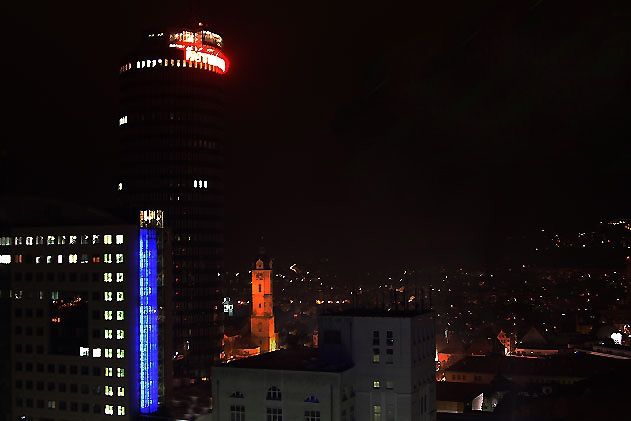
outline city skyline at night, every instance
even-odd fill
[[[482,264],[501,254],[503,237],[534,228],[575,226],[603,218],[624,217],[628,212],[628,129],[624,119],[628,113],[628,35],[624,28],[629,5],[602,4],[597,8],[574,2],[521,1],[508,4],[457,2],[459,12],[438,4],[377,8],[372,4],[322,5],[303,15],[288,5],[282,13],[255,3],[236,11],[230,4],[188,7],[142,3],[102,11],[109,19],[88,21],[81,17],[82,8],[69,6],[54,22],[37,13],[19,29],[25,39],[39,40],[55,32],[54,49],[41,52],[48,62],[65,64],[48,68],[50,83],[34,68],[9,68],[15,83],[6,91],[12,105],[8,118],[31,133],[19,142],[7,142],[2,153],[9,171],[8,190],[65,197],[71,201],[88,201],[98,206],[103,194],[117,184],[114,147],[119,121],[116,87],[119,61],[152,28],[172,25],[196,15],[207,17],[210,28],[229,40],[232,68],[226,75],[227,106],[226,189],[226,266],[234,271],[249,264],[249,250],[256,249],[261,234],[279,260],[327,260],[340,269],[354,270],[367,257],[385,270],[411,264],[468,262]],[[268,200],[253,212],[249,191],[266,191]],[[33,107],[39,110],[39,125],[29,125]],[[23,6],[12,4],[10,15],[20,15]],[[91,150],[99,150],[99,159],[92,158]],[[342,241],[350,247],[335,247]]]

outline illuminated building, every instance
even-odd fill
[[[134,219],[140,209],[159,209],[163,211],[165,225],[173,234],[174,317],[173,330],[175,373],[178,378],[198,378],[208,376],[212,363],[220,356],[222,335],[222,290],[219,279],[223,243],[222,220],[223,185],[221,180],[223,125],[223,82],[230,65],[222,49],[223,41],[220,36],[200,26],[190,30],[186,29],[150,33],[120,66],[120,113],[119,117],[121,172],[117,185],[126,214]]]
[[[14,228],[1,233],[0,257],[9,269],[10,284],[12,392],[11,419],[37,420],[136,419],[140,416],[156,413],[166,400],[172,360],[166,315],[170,301],[165,294],[164,282],[168,282],[166,234],[158,228],[111,224],[96,225]]]
[[[263,353],[276,350],[277,342],[277,335],[275,332],[273,306],[272,260],[268,259],[262,252],[252,270],[252,312],[250,320],[251,328],[251,338],[253,343],[260,348],[260,352]]]

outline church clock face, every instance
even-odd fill
[[[255,276],[257,280],[263,280],[263,274],[259,272],[257,272]]]

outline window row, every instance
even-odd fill
[[[79,244],[86,245],[90,244],[94,245],[99,244],[104,244],[109,245],[114,243],[117,244],[124,244],[124,235],[120,234],[114,235],[102,235],[94,234],[92,235],[60,235],[56,236],[52,235],[44,236],[27,236],[5,237],[0,237],[0,246],[21,245],[70,245]]]
[[[17,397],[15,401],[17,407],[19,408],[58,409],[63,411],[82,412],[87,413],[91,412],[95,414],[101,414],[101,405],[95,404],[72,402],[49,400],[44,401],[40,399],[34,401],[32,398],[27,398]],[[104,413],[107,415],[114,415],[114,405],[105,405]],[[120,416],[125,416],[126,411],[124,406],[117,406],[116,414]]]
[[[102,280],[105,282],[115,282],[120,283],[124,282],[124,273],[117,273],[113,274],[110,272],[106,273],[96,272],[85,272],[81,273],[73,272],[20,272],[16,271],[13,275],[15,281],[35,281],[40,282],[44,281],[55,282],[63,282],[67,281],[74,282],[78,281],[85,282],[89,281],[96,282]]]
[[[86,366],[68,365],[59,364],[55,369],[55,364],[48,364],[46,368],[47,373],[52,373],[76,375],[87,376],[91,375],[94,376],[101,376],[101,367],[97,366],[93,367]],[[44,364],[40,363],[24,362],[18,361],[14,363],[16,372],[33,372],[44,373]],[[124,350],[120,350],[123,351],[123,357],[124,355]]]

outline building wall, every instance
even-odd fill
[[[12,408],[13,419],[23,415],[50,420],[129,419],[137,412],[135,374],[137,370],[135,360],[137,315],[134,310],[137,299],[138,261],[138,228],[131,226],[39,228],[14,230],[11,236],[22,239],[11,246],[11,286],[15,296],[11,301],[11,313],[13,397]],[[53,334],[64,322],[66,303],[88,318],[80,330],[87,328],[84,356],[79,355],[80,349],[73,356],[74,344],[63,351],[62,340],[52,341]],[[82,298],[70,304],[69,298],[78,296]],[[111,240],[111,244],[105,244],[106,234]],[[71,236],[76,238],[76,243],[71,245]]]
[[[358,419],[377,420],[376,411],[381,411],[381,420],[391,421],[408,420],[415,421],[435,419],[435,342],[434,323],[430,312],[414,316],[359,317],[355,316],[325,315],[319,318],[320,348],[324,359],[334,355],[348,356],[354,365],[353,372],[356,395],[356,411]],[[340,344],[331,344],[327,339],[331,332],[339,332]]]
[[[213,376],[213,421],[231,421],[231,406],[244,406],[246,420],[266,420],[267,408],[282,408],[283,420],[305,420],[305,411],[319,411],[321,421],[350,421],[350,415],[354,407],[354,401],[351,395],[352,379],[350,372],[337,373],[329,372],[271,370],[216,367]],[[266,399],[268,389],[274,386],[280,388],[282,399],[279,401]],[[319,403],[304,402],[311,396],[316,397]],[[233,397],[235,392],[240,392],[244,398]]]

